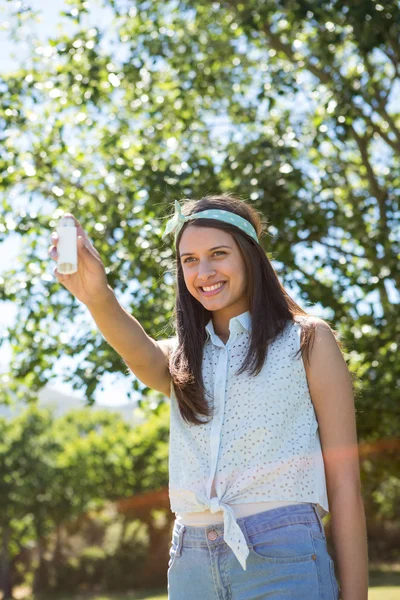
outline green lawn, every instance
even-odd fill
[[[368,600],[400,600],[400,569],[399,567],[395,570],[390,569],[390,567],[385,567],[380,570],[370,569],[369,578],[370,588],[369,586]]]
[[[60,594],[56,596],[54,594],[48,595],[44,594],[34,595],[29,594],[26,589],[21,588],[14,591],[14,596],[16,600],[167,600],[167,594],[165,589],[142,592],[120,593],[122,594],[104,593],[97,594],[95,593],[78,593],[72,596],[69,594]],[[0,599],[3,597],[0,593]]]
[[[160,591],[156,591],[150,592],[150,596],[148,591],[144,594],[138,593],[116,595],[110,594],[111,595],[106,594],[98,595],[90,597],[90,599],[82,597],[82,599],[77,596],[73,600],[167,600],[167,595],[164,590]],[[72,600],[69,598],[60,598],[59,600]]]
[[[400,600],[400,565],[393,567],[388,565],[377,568],[371,568],[369,576],[370,587],[369,589],[368,600]],[[23,590],[16,590],[15,596],[16,600],[167,600],[167,594],[165,589],[160,590],[153,590],[145,592],[136,592],[120,594],[103,593],[99,594],[77,594],[72,597],[68,595],[51,596],[39,595],[33,597]]]

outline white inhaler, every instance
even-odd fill
[[[57,271],[61,274],[72,274],[78,272],[77,229],[74,219],[71,217],[61,217],[57,230],[58,236],[57,252],[58,250]]]

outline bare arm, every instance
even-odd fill
[[[337,558],[342,600],[367,600],[368,592],[368,545],[365,512],[362,496],[355,409],[351,378],[347,366],[333,334],[328,324],[318,319],[315,342],[311,355],[311,364],[306,366],[307,378],[313,404],[317,415],[327,483],[328,498],[331,511],[332,536]]]
[[[101,333],[107,341],[123,359],[138,379],[147,386],[157,390],[168,396],[170,392],[170,376],[168,368],[168,353],[170,346],[170,340],[162,340],[158,342],[148,336],[139,322],[122,308],[107,281],[105,268],[100,255],[93,245],[77,219],[70,212],[65,215],[73,218],[77,229],[78,269],[75,273],[66,275],[60,274],[57,268],[53,271],[60,283],[81,302],[87,306]],[[58,260],[58,233],[53,232],[51,236],[52,245],[49,249],[49,255],[54,261]]]
[[[169,397],[171,380],[168,365],[169,340],[162,340],[158,342],[146,334],[141,324],[120,305],[111,287],[109,285],[107,292],[101,297],[86,305],[100,331],[107,341],[123,359],[127,365],[138,379],[147,386],[160,392]]]

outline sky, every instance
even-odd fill
[[[76,26],[67,19],[62,18],[63,26],[60,26],[60,12],[72,8],[63,0],[30,0],[30,5],[36,10],[40,11],[40,19],[27,34],[32,35],[44,45],[47,38],[64,32],[71,33]],[[0,72],[5,73],[12,71],[25,60],[29,59],[28,46],[20,41],[16,47],[8,39],[7,26],[0,2]],[[127,392],[131,391],[134,398],[136,393],[132,390],[134,375],[106,375],[101,383],[104,387],[104,391],[98,390],[96,394],[96,402],[103,404],[123,404],[128,402]],[[113,15],[112,10],[102,7],[101,0],[90,0],[88,4],[90,9],[89,14],[82,17],[82,25],[88,28],[95,27],[108,32],[105,38],[105,45],[113,33],[110,25]],[[11,234],[5,242],[0,245],[0,276],[21,251],[21,240],[17,234]],[[62,377],[62,369],[68,368],[72,366],[62,355],[56,365],[56,371],[59,375],[56,381],[52,381],[51,385],[61,392],[77,397],[84,397],[77,391],[72,389],[71,385],[65,382]],[[16,314],[16,307],[10,303],[2,302],[0,313],[0,336],[5,334],[5,328],[11,324]],[[0,373],[6,372],[11,355],[10,349],[5,342],[0,348]],[[295,300],[308,311],[323,317],[324,313],[323,307],[316,305],[312,307],[306,307],[302,301],[297,298],[294,290],[288,290]],[[49,259],[49,274],[54,270],[55,262]],[[87,321],[89,325],[93,326],[93,322],[87,310]],[[307,248],[302,251],[302,258],[307,259]],[[368,304],[364,303],[358,304],[365,304],[364,311],[369,312]],[[55,206],[49,204],[49,210],[53,210]],[[358,310],[363,312],[363,307],[358,305]],[[300,103],[296,102],[298,111]],[[391,296],[394,292],[388,290]],[[214,124],[217,131],[218,124]],[[330,318],[328,313],[325,318]]]
[[[60,29],[60,12],[70,10],[70,6],[63,0],[30,0],[32,8],[41,12],[40,21],[33,26],[32,31],[37,39],[44,43],[47,38],[62,32],[73,31],[74,26],[67,27],[65,24],[69,19],[62,18],[63,25]],[[19,43],[17,47],[8,40],[7,26],[5,22],[5,15],[0,6],[0,53],[1,59],[0,70],[3,74],[12,71],[29,56],[27,44]],[[104,387],[104,391],[98,390],[95,397],[97,403],[111,405],[124,404],[128,402],[127,392],[132,390],[133,374],[125,376],[106,375],[101,382]],[[96,26],[105,30],[109,25],[112,12],[102,7],[101,2],[90,0],[90,12],[82,18],[83,26]],[[21,241],[19,235],[13,234],[0,246],[0,276],[4,271],[18,255],[21,249]],[[2,302],[0,314],[0,337],[5,334],[5,328],[11,325],[16,316],[16,307],[10,302]],[[71,385],[63,380],[61,376],[48,385],[60,391],[75,397],[84,398],[83,393],[73,389]],[[0,348],[0,373],[5,372],[8,368],[11,352],[8,344],[4,343]],[[69,363],[61,356],[56,369],[61,372]],[[56,263],[49,258],[49,273],[53,271]],[[93,322],[89,314],[88,321]],[[135,397],[135,391],[131,395]]]

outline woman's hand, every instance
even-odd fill
[[[103,296],[107,295],[111,289],[108,285],[105,269],[101,258],[76,218],[69,213],[62,216],[68,216],[73,218],[77,227],[78,263],[78,272],[71,274],[59,274],[56,266],[53,272],[58,281],[72,294],[83,303],[88,306],[95,301],[101,300]],[[57,232],[53,232],[50,237],[52,244],[47,251],[49,255],[53,260],[58,260],[57,244],[58,244],[58,236]]]

